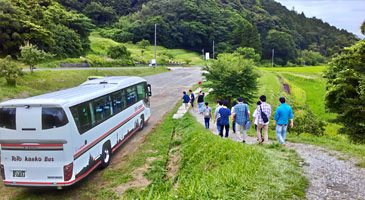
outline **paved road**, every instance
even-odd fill
[[[140,67],[136,66],[138,67],[109,67],[97,68],[93,67],[87,68],[53,68],[45,68],[35,69],[32,71],[65,71],[82,70],[108,70],[125,69],[135,69],[152,68],[150,67]],[[184,67],[169,67],[174,70],[177,69],[184,69]],[[30,69],[23,69],[23,71],[30,71]]]
[[[133,152],[143,143],[145,137],[158,123],[162,121],[163,117],[167,112],[171,111],[180,100],[182,96],[182,91],[190,89],[194,85],[198,83],[202,79],[201,72],[199,67],[195,67],[191,68],[176,68],[171,72],[164,73],[150,76],[144,77],[152,86],[151,109],[152,116],[151,119],[145,127],[143,131],[139,132],[127,141],[113,156],[111,162],[111,167],[119,164],[120,160],[123,160],[124,156]]]

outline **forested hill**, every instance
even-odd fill
[[[71,56],[78,56],[88,50],[88,33],[93,28],[91,23],[101,28],[100,33],[119,42],[137,42],[143,39],[153,41],[154,35],[154,24],[158,25],[158,44],[171,48],[180,48],[189,49],[200,52],[201,50],[212,51],[212,40],[216,41],[216,53],[231,52],[240,47],[253,47],[264,59],[271,58],[271,49],[275,49],[278,64],[284,64],[288,61],[296,62],[301,50],[306,49],[319,52],[324,56],[330,56],[337,52],[345,46],[349,46],[357,40],[356,36],[344,30],[340,30],[314,18],[309,19],[302,14],[290,11],[273,0],[140,0],[57,0],[61,5],[54,0],[0,0],[0,55],[16,54],[19,45],[25,40],[29,40],[44,49],[52,52],[60,57]],[[65,40],[70,42],[54,47],[55,41],[61,42]],[[71,50],[67,50],[66,46],[72,46]]]

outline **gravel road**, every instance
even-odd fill
[[[306,193],[306,198],[310,200],[365,200],[365,169],[355,166],[356,160],[339,152],[316,146],[307,144],[287,142],[287,148],[295,149],[299,156],[304,159],[305,163],[303,167],[305,174],[310,183]],[[197,121],[204,125],[203,116],[198,113],[198,112],[190,110],[190,114],[196,117]],[[245,140],[247,144],[257,144],[257,141],[255,137],[249,137]],[[238,139],[237,134],[233,134],[231,130],[230,133],[229,138],[234,141],[240,142]],[[211,120],[211,130],[213,134],[218,135],[218,130]],[[270,144],[273,141],[269,141]]]

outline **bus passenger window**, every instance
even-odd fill
[[[14,129],[15,131],[16,127],[16,108],[0,108],[0,128]]]
[[[90,129],[91,129],[91,119],[89,107],[88,103],[84,103],[77,105],[70,108],[75,122],[78,128],[80,134],[82,134]]]
[[[114,114],[118,113],[127,107],[126,106],[124,91],[122,90],[120,91],[118,91],[112,94],[112,103],[113,101],[112,105],[114,113]]]
[[[106,96],[93,100],[93,106],[95,115],[95,119],[97,123],[98,124],[112,116],[113,112],[113,109],[111,103],[112,103],[111,100],[110,96]]]
[[[137,100],[137,96],[136,87],[132,86],[132,87],[127,88],[127,102],[128,106],[130,106],[134,104],[134,102],[135,104]]]
[[[68,122],[67,116],[62,108],[52,107],[46,107],[42,108],[42,128],[43,130],[61,127],[67,124]]]
[[[137,85],[138,99],[139,101],[145,99],[146,92],[145,91],[145,83],[141,83]]]

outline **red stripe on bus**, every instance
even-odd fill
[[[55,183],[51,182],[21,182],[7,181],[3,181],[4,183],[11,184],[26,184],[31,185],[29,184],[36,185],[52,185]],[[101,162],[100,160],[98,163],[97,163],[89,170],[81,176],[78,178],[72,181],[67,182],[63,182],[57,183],[57,185],[61,185],[70,184],[74,183],[74,182],[79,180],[88,174],[98,166]]]
[[[62,144],[38,144],[40,145],[36,144],[25,144],[27,145],[21,144],[1,144],[1,146],[6,147],[61,147],[64,145]]]
[[[139,130],[139,127],[132,132],[125,138],[115,147],[112,149],[112,153],[127,139],[132,135],[138,130]]]
[[[106,135],[110,133],[112,131],[117,127],[119,126],[130,119],[131,118],[135,116],[145,109],[146,108],[143,108],[141,109],[129,117],[125,120],[114,127],[107,132],[91,143],[78,152],[74,155],[74,159],[76,157],[86,149],[93,145],[93,144],[97,142]]]

